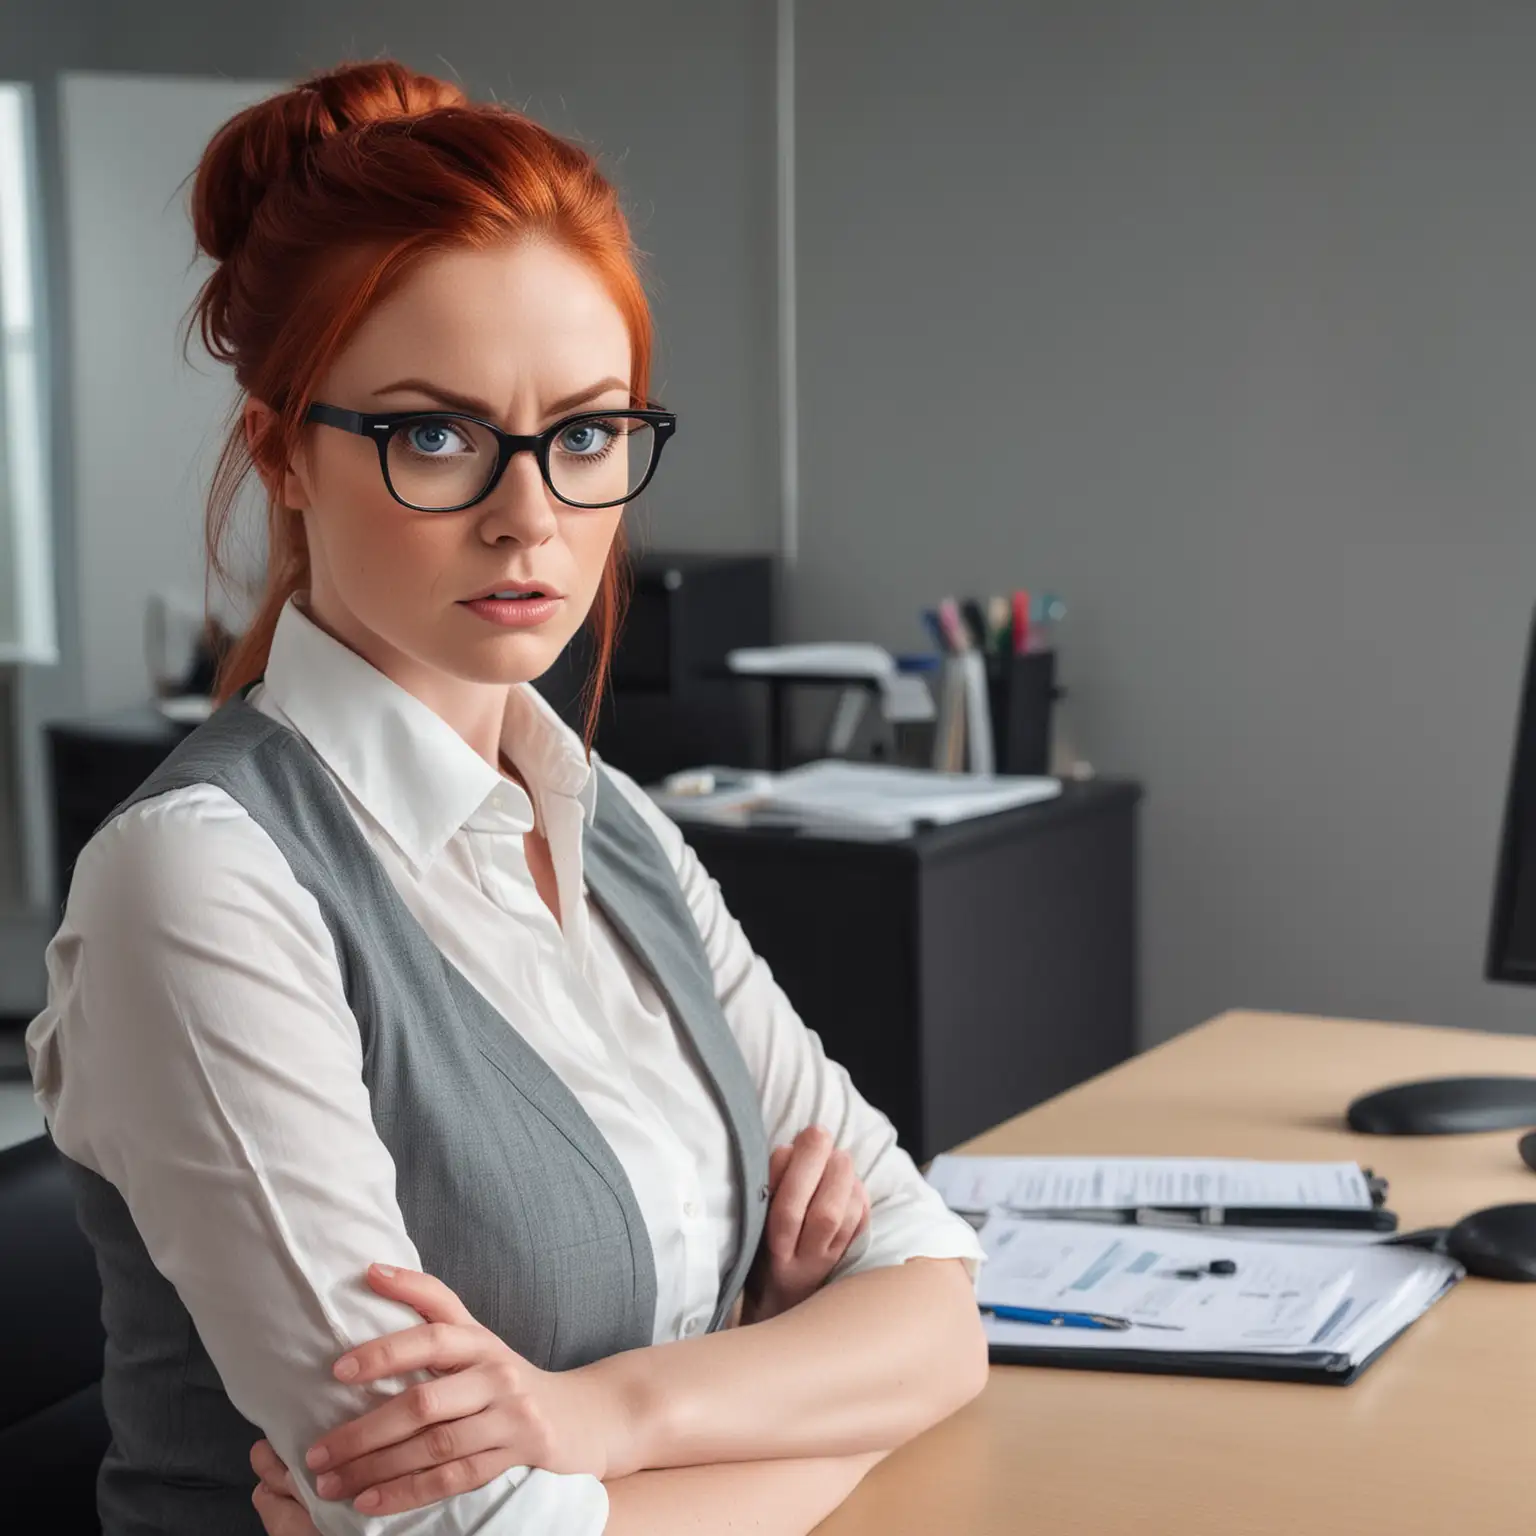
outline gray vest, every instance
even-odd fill
[[[188,738],[107,820],[138,801],[195,782],[222,787],[271,836],[298,880],[315,898],[333,937],[348,1000],[358,1023],[373,1120],[397,1167],[397,1198],[424,1269],[450,1285],[477,1319],[540,1368],[566,1369],[652,1342],[657,1281],[648,1233],[623,1166],[575,1097],[514,1028],[444,956],[409,912],[323,765],[299,735],[246,702],[236,694]],[[113,1437],[97,1482],[105,1536],[257,1536],[248,1450],[261,1433],[235,1410],[176,1290],[155,1268],[115,1186],[67,1158],[81,1225],[97,1251],[106,1335],[103,1398]],[[599,768],[595,819],[584,840],[588,892],[654,979],[688,1050],[696,1054],[729,1130],[741,1213],[737,1248],[712,1325],[718,1329],[738,1295],[761,1238],[768,1197],[766,1138],[755,1087],[715,995],[710,965],[670,864],[649,828]]]

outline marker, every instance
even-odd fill
[[[1030,605],[1028,591],[1016,590],[1012,597],[1013,624],[1012,629],[1013,651],[1015,655],[1024,654],[1028,647],[1030,620]]]

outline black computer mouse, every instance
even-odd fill
[[[1471,1275],[1498,1280],[1536,1282],[1536,1203],[1517,1203],[1488,1208],[1468,1215],[1451,1228],[1445,1239],[1444,1252],[1464,1266]]]
[[[1359,1133],[1387,1135],[1454,1134],[1512,1129],[1536,1124],[1536,1077],[1492,1076],[1445,1078],[1404,1083],[1378,1090],[1354,1100],[1347,1109],[1348,1126]]]

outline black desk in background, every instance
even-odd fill
[[[891,1117],[906,1148],[919,1162],[1125,1059],[1134,1052],[1137,1000],[1136,923],[1136,785],[1118,780],[1066,785],[1059,799],[883,843],[813,839],[778,830],[685,826],[685,834],[795,1007],[868,1098]],[[189,730],[147,706],[49,726],[60,902],[79,851],[112,807],[136,788]]]

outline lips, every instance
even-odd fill
[[[503,581],[459,601],[470,602],[501,596],[510,596],[517,599],[542,598],[552,599],[562,597],[562,593],[551,585],[537,582]]]

